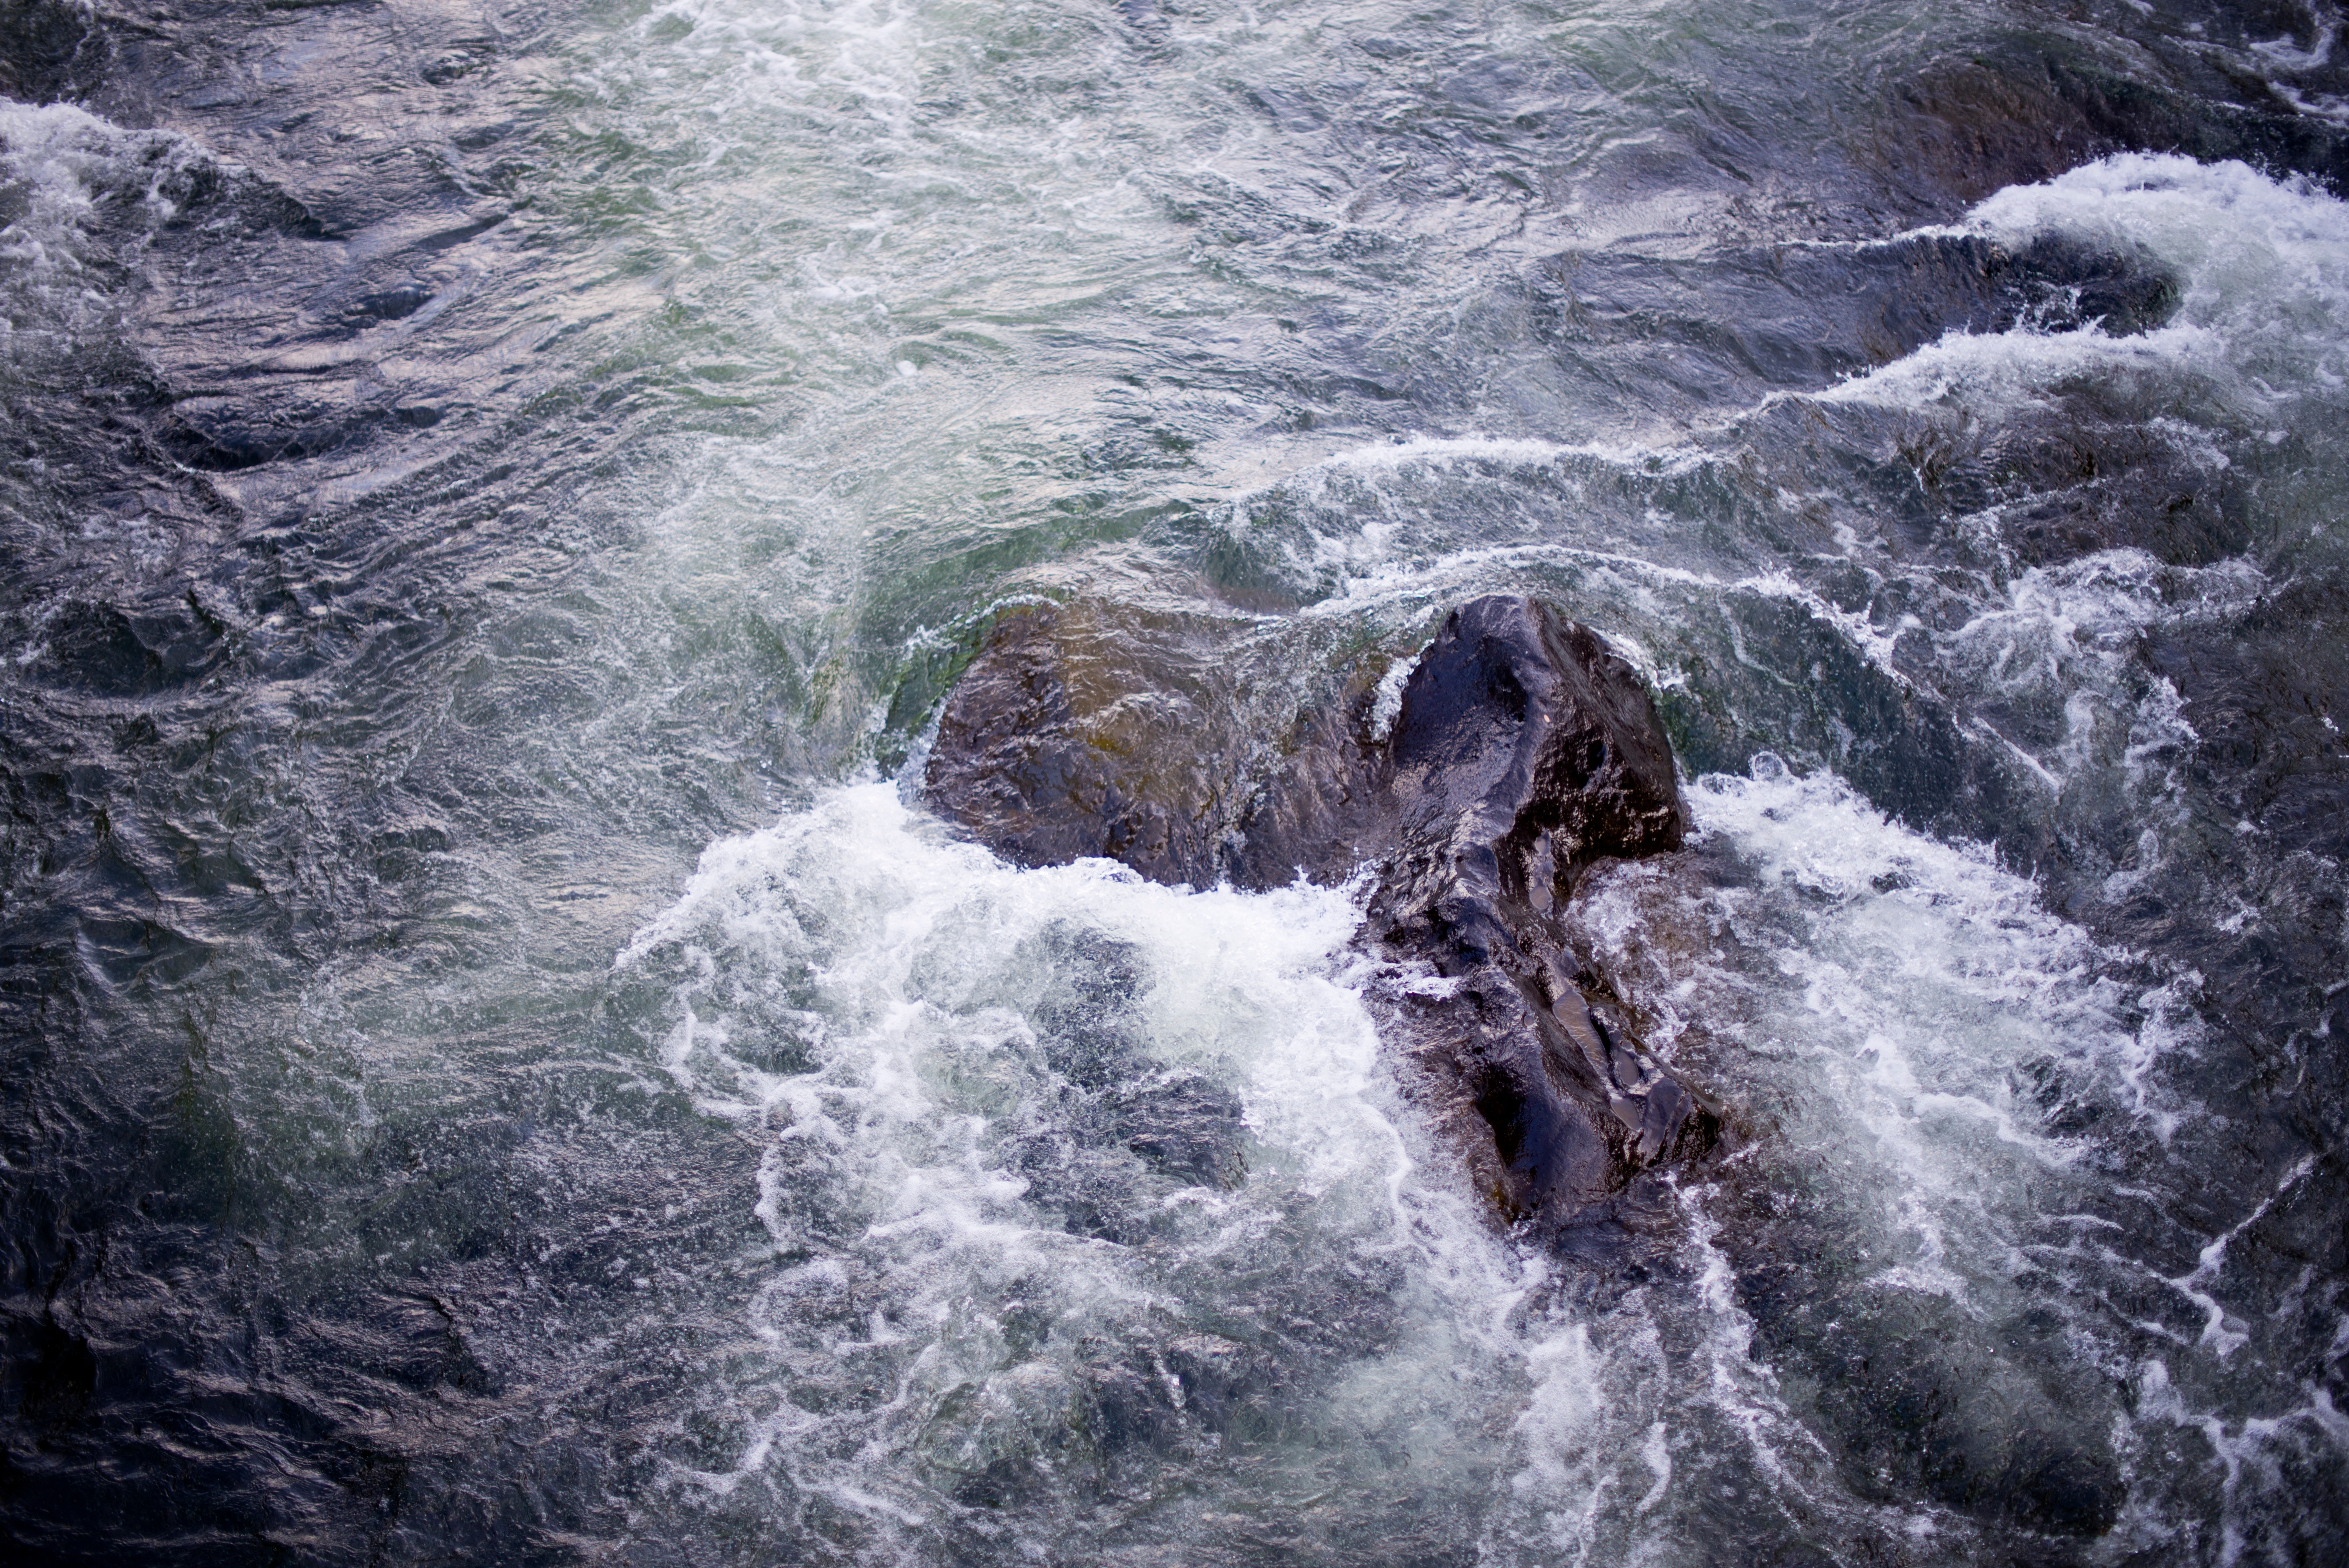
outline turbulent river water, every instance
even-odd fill
[[[2333,0],[4,0],[0,34],[0,1533],[19,1563],[2324,1564],[2349,1552],[2349,57]],[[1655,1052],[1720,1101],[1736,1151],[1680,1183],[1663,1263],[1568,1259],[1502,1229],[1401,1089],[1353,945],[1362,889],[1177,890],[1102,862],[1016,871],[944,830],[908,782],[952,679],[1004,603],[1081,596],[1219,626],[1247,681],[1413,653],[1449,607],[1492,591],[1539,593],[1606,634],[1650,679],[1688,785],[1691,848],[1595,875],[1568,921]]]

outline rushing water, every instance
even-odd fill
[[[2349,1550],[2349,60],[2332,4],[1441,3],[1068,0],[106,6],[0,5],[0,1532],[27,1562],[2317,1563]],[[956,671],[1004,600],[1084,593],[1220,627],[1246,681],[1276,686],[1418,647],[1445,607],[1490,590],[1541,593],[1601,630],[1650,676],[1690,784],[1691,849],[1593,878],[1571,930],[1659,1054],[1722,1102],[1734,1151],[1680,1184],[1663,1264],[1562,1259],[1500,1231],[1399,1090],[1354,935],[1361,889],[1169,890],[1102,863],[1017,872],[946,834],[898,781]]]

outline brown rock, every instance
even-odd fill
[[[1334,705],[1301,714],[1253,708],[1232,669],[1230,627],[1109,607],[1038,606],[1000,621],[947,703],[924,777],[936,809],[1009,860],[1031,865],[1106,855],[1159,881],[1268,887],[1302,876],[1329,884],[1368,863],[1378,878],[1361,940],[1399,973],[1386,1005],[1433,1113],[1465,1149],[1478,1184],[1509,1217],[1564,1227],[1603,1218],[1642,1169],[1709,1148],[1717,1125],[1696,1096],[1597,1011],[1566,966],[1552,914],[1592,861],[1677,849],[1686,820],[1669,746],[1638,675],[1593,633],[1531,598],[1493,596],[1455,610],[1409,676],[1391,736],[1371,734],[1371,680],[1360,671]]]
[[[1229,721],[1236,694],[1222,651],[1234,638],[1229,625],[1093,603],[1019,606],[999,620],[946,704],[925,774],[932,808],[1006,859],[1030,867],[1088,857],[1114,858],[1157,882],[1213,884],[1226,826],[1236,819],[1247,745]]]

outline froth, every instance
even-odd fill
[[[2178,307],[2170,323],[2137,336],[2110,336],[2094,324],[2070,332],[1956,333],[1825,394],[1829,400],[1920,407],[1952,402],[1986,409],[2041,404],[2065,383],[2087,377],[2139,381],[2138,395],[2156,401],[2161,387],[2147,377],[2212,377],[2220,396],[2245,414],[2272,415],[2297,398],[2333,401],[2349,383],[2349,207],[2300,177],[2277,181],[2238,161],[2202,164],[2177,155],[2126,153],[2097,160],[2041,184],[2002,189],[1957,222],[1907,236],[1982,235],[2019,247],[2050,235],[2151,262],[2178,276]]]
[[[1995,1319],[2051,1212],[2061,1212],[2090,1152],[2128,1141],[2107,1124],[2091,1140],[2082,1130],[2108,1107],[2120,1109],[2148,1143],[2169,1136],[2183,1109],[2163,1090],[2162,1055],[2192,1047],[2191,999],[2140,975],[2080,929],[2042,909],[2033,883],[2002,869],[1979,846],[1936,841],[1890,821],[1831,776],[1799,777],[1765,753],[1749,778],[1707,777],[1690,794],[1704,851],[1741,869],[1698,891],[1679,887],[1666,872],[1628,869],[1609,878],[1577,914],[1581,934],[1651,1021],[1655,1043],[1735,1091],[1742,1114],[1771,1127],[1769,1159],[1798,1159],[1838,1169],[1847,1212],[1827,1222],[1865,1262],[1863,1288],[1942,1296],[1967,1315]]]
[[[889,1540],[953,1538],[976,1495],[1009,1488],[1038,1528],[1071,1529],[1070,1511],[1147,1449],[1162,1464],[1185,1455],[1216,1508],[1255,1510],[1380,1471],[1405,1448],[1421,1457],[1407,1486],[1480,1495],[1525,1385],[1527,1351],[1510,1326],[1525,1273],[1455,1183],[1433,1176],[1413,1122],[1392,1094],[1348,945],[1360,913],[1347,894],[1301,886],[1264,894],[1154,886],[1106,861],[1021,872],[953,841],[880,784],[842,791],[776,829],[714,845],[680,900],[618,955],[616,979],[646,1006],[651,1058],[705,1113],[736,1121],[764,1141],[756,1212],[772,1247],[750,1316],[764,1357],[741,1377],[779,1398],[730,1466],[680,1478],[724,1492],[750,1481],[825,1497]],[[1268,1468],[1217,1469],[1225,1441],[1277,1429]]]
[[[203,154],[184,139],[168,132],[128,130],[69,104],[29,106],[0,98],[0,186],[12,189],[18,214],[0,231],[0,277],[8,278],[15,303],[0,315],[0,344],[19,362],[44,346],[61,352],[113,307],[101,288],[92,289],[91,268],[109,253],[93,233],[109,222],[109,207],[125,210],[131,220],[131,243],[175,213],[179,188]]]

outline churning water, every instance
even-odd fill
[[[0,5],[0,1532],[27,1561],[241,1563],[2320,1563],[2349,1542],[2349,62],[2331,3],[1477,2],[1106,0],[109,6]],[[1682,1181],[1664,1253],[1638,1264],[1561,1257],[1502,1231],[1400,1088],[1355,932],[1363,889],[1172,890],[1102,862],[1019,872],[948,837],[900,785],[957,671],[1005,602],[1086,594],[1218,627],[1247,681],[1268,687],[1416,650],[1448,607],[1489,591],[1539,593],[1600,630],[1651,679],[1690,787],[1690,850],[1595,875],[1568,923],[1655,1051],[1721,1102],[1733,1151]]]

